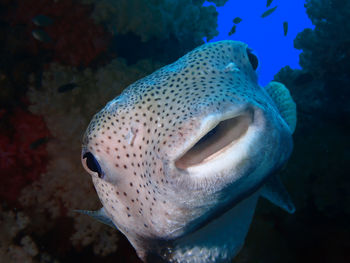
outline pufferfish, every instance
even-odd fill
[[[238,41],[220,41],[202,45],[174,62],[137,81],[128,87],[93,117],[84,136],[81,157],[84,168],[89,172],[103,207],[97,211],[80,211],[118,229],[127,237],[141,259],[146,262],[229,262],[242,247],[250,225],[258,199],[261,195],[292,214],[296,209],[276,174],[290,156],[293,147],[292,134],[296,125],[296,107],[287,88],[282,83],[272,82],[265,87],[258,85],[257,77],[258,59],[246,44]]]

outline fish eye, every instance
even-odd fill
[[[91,152],[88,152],[83,155],[83,159],[86,159],[86,166],[93,172],[97,173],[99,178],[102,178],[103,176],[101,168],[98,162],[94,156]]]
[[[254,53],[253,55],[253,50],[249,48],[247,48],[247,54],[250,62],[254,70],[256,70],[258,66],[258,59],[256,55]]]

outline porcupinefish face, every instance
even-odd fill
[[[131,85],[119,96],[110,102],[98,113],[94,116],[83,138],[82,163],[90,174],[103,206],[103,213],[131,242],[142,259],[146,260],[147,255],[160,253],[168,248],[163,257],[173,257],[173,261],[187,261],[171,254],[177,241],[201,230],[258,192],[269,176],[286,161],[292,150],[291,130],[283,119],[274,102],[265,89],[258,85],[256,71],[257,59],[245,43],[230,41],[223,41],[204,45],[187,54],[174,63],[164,67]],[[251,204],[253,212],[257,197]]]

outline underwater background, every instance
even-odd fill
[[[344,0],[245,0],[18,0],[0,0],[0,221],[0,262],[140,262],[134,250],[124,236],[117,231],[72,210],[77,209],[95,210],[101,207],[89,175],[83,170],[80,159],[82,135],[93,115],[131,83],[172,62],[194,48],[206,42],[227,39],[239,40],[248,43],[259,58],[259,81],[262,86],[274,79],[283,83],[289,88],[297,105],[298,121],[294,137],[295,147],[289,162],[280,174],[296,206],[296,212],[290,215],[264,200],[260,199],[245,245],[233,263],[350,262],[350,30],[350,0]]]

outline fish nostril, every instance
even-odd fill
[[[83,155],[83,159],[86,159],[86,166],[93,172],[97,173],[99,178],[102,178],[103,176],[102,170],[98,162],[94,156],[91,152],[87,152]]]

